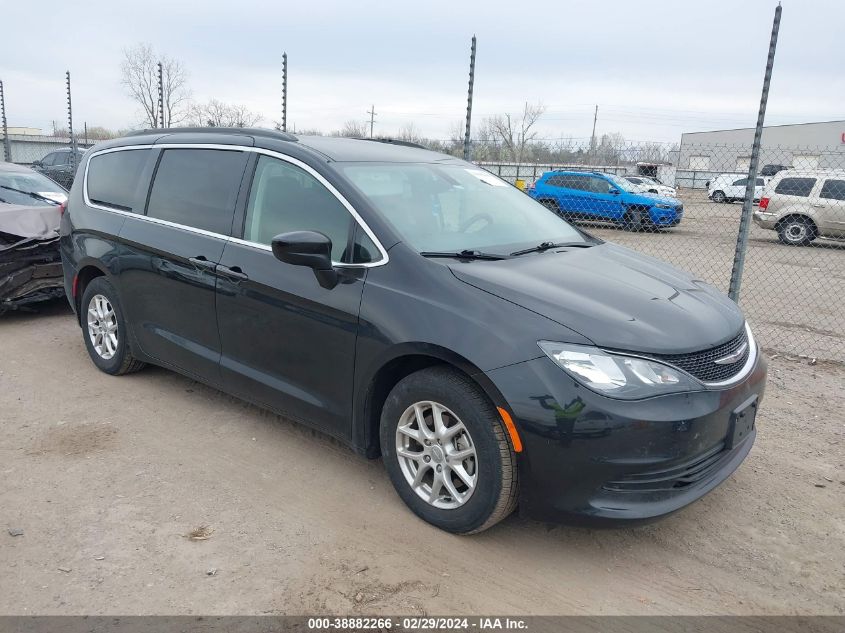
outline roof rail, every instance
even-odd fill
[[[351,137],[357,140],[363,140],[410,147],[422,149],[429,149],[426,147],[418,143],[385,137]]]
[[[125,136],[137,136],[159,134],[195,133],[202,132],[221,134],[243,135],[255,137],[263,137],[295,142],[298,141],[297,137],[289,133],[266,128],[246,127],[242,128],[234,127],[176,127],[174,128],[158,128],[139,130],[130,132]]]

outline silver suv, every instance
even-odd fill
[[[817,237],[845,238],[845,170],[825,170],[801,171],[790,169],[776,174],[766,186],[757,211],[753,215],[754,222],[763,228],[777,230],[781,243],[799,246],[807,245]]]

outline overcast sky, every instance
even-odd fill
[[[0,39],[0,78],[4,81],[9,125],[51,129],[53,119],[65,123],[64,70],[72,71],[75,128],[87,124],[118,128],[140,125],[142,115],[120,86],[120,64],[124,48],[143,41],[185,64],[195,100],[212,98],[243,104],[262,115],[264,126],[280,119],[281,53],[289,56],[289,127],[336,130],[348,119],[364,120],[371,105],[376,105],[376,132],[389,136],[411,121],[426,136],[444,138],[465,116],[469,45],[473,32],[479,37],[473,121],[501,112],[518,112],[525,101],[542,103],[548,108],[539,126],[541,138],[589,137],[594,105],[599,104],[597,133],[618,132],[630,140],[679,141],[681,132],[754,126],[775,3],[771,0],[709,0],[705,2],[658,0],[570,2],[435,0],[269,2],[208,0],[198,3],[93,1],[89,2],[2,0],[2,35]],[[785,0],[766,124],[845,119],[845,77],[842,72],[845,3],[840,0]]]

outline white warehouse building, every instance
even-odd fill
[[[845,120],[770,126],[764,127],[761,142],[760,168],[768,164],[807,169],[845,169]],[[735,129],[682,133],[677,166],[679,170],[687,170],[707,172],[748,172],[755,128]]]

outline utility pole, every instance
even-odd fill
[[[370,114],[370,138],[373,138],[374,116],[375,118],[376,114],[376,113],[374,109],[374,105],[372,105],[370,111],[367,111],[368,114]]]
[[[4,90],[2,80],[0,80],[0,116],[4,141],[4,157],[5,161],[11,162],[12,159],[11,154],[10,140],[8,135],[8,131],[6,114]]]
[[[473,98],[474,79],[476,50],[476,37],[474,34],[472,38],[471,49],[470,64],[468,90],[467,114],[466,119],[466,126],[463,151],[463,156],[464,160],[469,161],[471,156],[470,146],[471,128],[471,118]]]
[[[283,75],[282,98],[282,112],[281,131],[286,132],[287,128],[287,123],[286,119],[287,117],[287,56],[286,52],[283,52]]]
[[[598,105],[595,106],[594,119],[590,144],[590,151],[591,155],[594,155],[596,147],[596,138],[595,136],[596,132],[596,128],[598,109]]]
[[[163,67],[161,62],[158,62],[157,66],[158,76],[158,117],[159,123],[158,127],[163,128],[165,127],[164,114],[164,97],[163,74]]]

